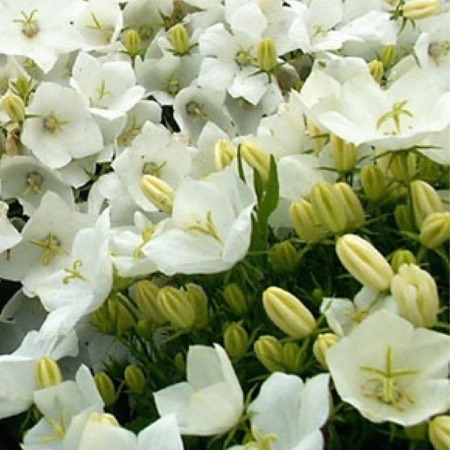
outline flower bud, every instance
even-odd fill
[[[312,205],[306,200],[302,199],[298,201],[291,203],[289,213],[296,234],[304,241],[308,243],[314,243],[319,241],[326,237],[328,233],[326,229],[320,223],[314,212]]]
[[[437,212],[441,212],[444,210],[442,201],[434,188],[429,184],[421,180],[416,180],[411,183],[411,185],[413,208],[417,227],[420,228],[426,217],[432,213]]]
[[[190,53],[190,45],[189,36],[187,31],[183,24],[177,24],[171,28],[168,34],[168,38],[173,47],[174,54],[178,56],[182,56]]]
[[[381,53],[380,59],[383,65],[385,70],[386,70],[390,69],[393,65],[395,61],[397,54],[396,48],[395,44],[390,44],[383,48],[383,49]]]
[[[112,406],[116,401],[116,390],[114,384],[112,380],[106,372],[100,371],[94,375],[94,379],[97,389],[101,396],[104,402],[106,407]]]
[[[293,342],[287,342],[283,344],[282,351],[282,363],[284,367],[284,371],[291,373],[297,373],[301,370],[304,358],[303,352],[301,347],[297,344]]]
[[[391,287],[391,292],[397,304],[400,315],[411,322],[414,326],[426,328],[434,326],[437,320],[437,315],[439,307],[439,298],[436,283],[430,274],[414,264],[405,264],[399,268],[397,275],[392,278]]]
[[[124,375],[125,382],[128,387],[132,393],[140,395],[144,393],[146,385],[146,380],[145,375],[141,368],[134,364],[130,364],[125,368]]]
[[[164,324],[167,320],[163,313],[161,311],[158,303],[157,296],[160,288],[154,283],[148,280],[140,280],[135,285],[135,298],[139,311],[146,321],[155,323],[159,325]]]
[[[88,422],[93,423],[100,423],[104,425],[115,427],[119,427],[120,426],[118,421],[117,420],[112,414],[106,413],[93,412],[89,415],[88,420]]]
[[[336,170],[341,173],[345,173],[350,172],[354,169],[356,162],[356,158],[357,154],[355,144],[345,142],[344,140],[333,134],[330,135],[331,154]]]
[[[412,175],[416,173],[417,169],[417,159],[415,154],[409,151],[406,156],[401,154],[395,153],[390,154],[388,163],[389,171],[392,176],[395,180],[400,181],[404,183],[408,182]]]
[[[347,218],[347,229],[356,229],[364,226],[365,220],[365,214],[362,206],[360,201],[358,197],[350,186],[346,183],[341,182],[333,185],[333,189],[335,189],[340,195],[342,202],[344,205]]]
[[[111,318],[108,309],[108,300],[96,310],[93,313],[91,317],[91,322],[93,326],[99,330],[102,334],[111,335],[115,335],[115,323]]]
[[[412,0],[404,4],[402,12],[403,17],[410,20],[418,20],[427,18],[435,15],[440,12],[441,6],[441,0]]]
[[[144,318],[142,317],[140,318],[139,318],[134,328],[137,334],[143,339],[147,340],[151,340],[153,337],[153,333],[154,331],[151,323]]]
[[[257,46],[257,62],[259,67],[261,71],[266,72],[272,72],[277,66],[277,58],[275,44],[272,38],[266,37],[259,42]]]
[[[370,73],[376,82],[379,83],[381,82],[384,74],[384,68],[383,63],[379,60],[373,60],[368,63],[368,66]]]
[[[170,286],[161,288],[158,294],[158,302],[160,309],[173,326],[174,327],[180,329],[188,329],[192,328],[195,322],[195,312],[186,292],[183,291]]]
[[[253,348],[257,358],[270,372],[283,371],[284,367],[282,363],[282,350],[283,346],[274,336],[264,335],[259,338],[254,344]]]
[[[250,141],[244,141],[239,146],[242,157],[248,165],[257,171],[261,177],[264,182],[268,181],[270,165],[270,155],[260,147],[254,144]]]
[[[221,171],[231,163],[236,154],[236,150],[234,146],[228,140],[224,139],[219,139],[214,148],[215,167],[217,171]]]
[[[290,241],[287,240],[282,242],[277,243],[270,248],[268,256],[270,265],[274,270],[275,272],[280,273],[292,274],[297,270],[298,264],[300,260],[300,254],[292,244]]]
[[[450,434],[450,415],[441,415],[435,417],[430,421],[428,431],[428,435],[429,439],[435,450],[449,450]]]
[[[140,51],[141,38],[140,38],[139,34],[136,30],[130,29],[125,34],[124,41],[124,45],[127,52],[130,57],[133,58],[139,55]]]
[[[370,165],[362,167],[360,174],[361,183],[365,194],[368,199],[373,202],[376,202],[381,199],[385,192],[386,187],[386,183],[384,174],[380,167],[375,165]]]
[[[384,291],[389,288],[393,274],[393,272],[389,264],[382,254],[366,240],[354,234],[346,234],[338,239],[336,246],[336,252],[341,262],[350,274],[362,284],[377,291]]]
[[[335,191],[330,183],[324,182],[320,182],[315,184],[310,193],[310,199],[314,214],[325,227],[334,234],[338,234],[344,231],[347,225],[347,218],[344,205],[339,194]]]
[[[268,316],[275,325],[290,337],[297,339],[301,339],[310,335],[316,329],[316,321],[311,313],[298,298],[286,291],[280,288],[272,286],[264,291],[263,296],[263,306]]]
[[[248,349],[250,343],[247,331],[243,327],[240,323],[231,323],[226,329],[224,333],[224,345],[227,352],[230,357],[235,360],[238,360],[244,356]]]
[[[126,297],[121,294],[117,294],[118,296],[120,295],[120,301],[117,296],[111,298],[107,300],[106,304],[108,308],[108,313],[111,321],[115,326],[115,333],[119,336],[123,335],[135,326],[135,320],[130,310],[132,307],[129,301]]]
[[[324,369],[328,370],[328,365],[326,361],[326,353],[333,345],[339,341],[339,337],[335,334],[331,333],[327,333],[323,334],[319,334],[316,339],[313,345],[313,353],[315,357]]]
[[[327,142],[327,132],[319,128],[315,123],[308,119],[307,120],[307,126],[308,134],[312,144],[315,153],[317,154],[321,152]]]
[[[208,298],[203,288],[199,285],[193,283],[189,283],[185,286],[187,293],[188,299],[194,311],[195,317],[195,326],[198,328],[202,328],[206,326],[208,322]]]
[[[400,204],[396,206],[394,212],[394,216],[397,227],[402,231],[414,231],[414,225],[412,220],[411,213],[409,206],[405,204]]]
[[[45,356],[36,361],[35,368],[35,378],[37,387],[40,389],[48,388],[56,385],[61,383],[63,379],[61,371],[56,360],[49,356]]]
[[[428,248],[435,248],[450,240],[450,212],[435,212],[437,213],[432,213],[426,217],[421,226],[419,239],[422,245]]]
[[[226,302],[235,314],[241,316],[246,314],[248,310],[248,302],[247,298],[245,294],[238,284],[234,283],[230,283],[225,286],[223,293],[224,298]]]
[[[408,250],[404,249],[399,249],[392,253],[390,261],[392,269],[393,269],[395,273],[397,273],[400,267],[404,264],[416,264],[416,258],[412,252]]]
[[[160,210],[170,214],[172,210],[174,201],[175,195],[173,188],[168,184],[159,178],[155,176],[151,175],[143,175],[141,179],[141,188],[143,192],[149,201],[153,204]]]
[[[19,123],[23,122],[25,118],[25,106],[22,98],[17,95],[13,94],[9,94],[4,97],[3,98],[1,103],[4,110],[12,122]]]

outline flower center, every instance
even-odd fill
[[[394,134],[399,134],[401,130],[400,122],[401,116],[406,116],[412,118],[413,114],[408,110],[405,107],[407,100],[402,101],[394,103],[391,110],[384,114],[377,120],[376,127],[378,129],[384,124],[390,120],[394,122],[395,131]]]
[[[36,246],[41,248],[42,250],[41,264],[45,266],[49,264],[53,258],[54,255],[64,255],[65,253],[61,247],[61,242],[53,233],[49,232],[47,236],[41,240],[35,239],[31,240],[31,243]]]
[[[208,210],[206,217],[206,223],[202,224],[199,220],[196,220],[196,224],[188,227],[187,230],[190,231],[195,231],[200,233],[211,237],[221,244],[223,245],[223,241],[218,233],[217,229],[212,218],[212,212]]]
[[[94,13],[91,13],[92,25],[86,25],[86,28],[98,31],[102,36],[105,43],[106,44],[108,44],[111,40],[114,32],[114,28],[113,26],[101,23],[97,17]]]
[[[40,194],[42,185],[43,179],[42,175],[37,172],[34,171],[29,173],[26,176],[26,184],[27,186],[23,195],[26,196],[30,193]]]
[[[442,62],[442,60],[450,51],[450,41],[446,40],[448,41],[440,42],[436,42],[430,43],[429,47],[428,48],[428,54],[435,64],[439,66]]]
[[[250,55],[251,48],[250,48],[246,50],[244,49],[240,49],[236,54],[234,58],[234,61],[241,67],[247,66],[252,64],[255,60],[256,59]]]
[[[161,162],[163,163],[157,164],[153,162],[148,162],[144,163],[142,170],[142,174],[145,175],[151,175],[159,177],[161,177],[161,174],[162,170],[167,163],[166,161]]]
[[[37,18],[36,20],[37,9],[33,9],[28,15],[25,11],[20,11],[21,19],[16,19],[12,22],[22,24],[22,33],[29,38],[33,38],[39,32],[39,28]]]
[[[192,116],[196,119],[207,119],[207,115],[204,111],[201,105],[200,106],[197,102],[191,101],[186,106],[186,111],[188,115]]]
[[[54,112],[51,112],[48,116],[44,117],[42,125],[43,125],[43,129],[47,132],[53,134],[55,134],[61,131],[63,126],[67,124],[68,122],[69,121],[60,120],[57,118]]]

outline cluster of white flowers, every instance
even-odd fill
[[[450,409],[448,374],[450,340],[438,318],[445,307],[425,253],[449,264],[445,244],[450,237],[448,174],[450,157],[450,9],[444,0],[0,0],[0,306],[0,418],[16,415],[35,405],[40,418],[22,439],[25,450],[152,449],[183,449],[182,436],[227,435],[226,445],[234,449],[316,450],[325,447],[322,427],[339,413],[330,401],[332,384],[339,398],[371,423],[390,422],[406,427],[423,424]],[[124,329],[142,337],[151,334],[149,353],[183,333],[205,327],[212,314],[202,287],[188,283],[190,277],[228,274],[219,287],[230,286],[227,302],[240,297],[232,270],[249,255],[257,259],[275,243],[291,245],[272,255],[270,270],[277,270],[276,261],[294,265],[317,244],[335,248],[338,266],[364,287],[357,293],[329,291],[313,314],[298,299],[288,284],[266,290],[257,309],[275,329],[254,330],[254,354],[270,373],[251,397],[247,380],[237,376],[233,364],[240,356],[240,321],[220,346],[221,335],[196,342],[195,333],[187,341],[187,380],[150,393],[161,418],[129,431],[108,411],[107,384],[88,369],[100,374],[109,358],[133,365],[140,359],[118,337]],[[397,230],[398,242],[413,242],[387,259],[370,241],[370,216]],[[318,362],[314,371],[286,370],[290,345],[298,340],[311,345]],[[444,449],[438,427],[450,429],[450,421],[430,427],[430,439],[437,450]],[[254,290],[270,287],[272,278],[262,273]],[[152,322],[140,318],[144,308],[152,308]],[[19,290],[9,299],[4,296],[12,284]],[[390,204],[392,222],[382,222]],[[245,295],[233,310],[245,309]],[[143,301],[158,296],[158,304]],[[232,321],[226,318],[218,333]]]

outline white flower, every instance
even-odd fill
[[[449,391],[448,370],[450,337],[444,334],[420,328],[415,329],[408,321],[387,311],[379,311],[368,318],[348,335],[331,347],[326,354],[326,360],[338,393],[342,400],[354,406],[364,417],[373,422],[389,421],[405,426],[411,426],[422,422],[432,416],[445,411],[449,408]]]
[[[25,120],[21,137],[22,141],[42,163],[51,168],[59,168],[68,164],[72,158],[80,158],[97,153],[103,148],[102,136],[99,128],[89,112],[87,105],[82,98],[74,89],[61,86],[55,83],[42,83],[36,91],[31,102],[26,111],[27,115],[33,116]]]
[[[157,407],[160,415],[164,416],[175,413],[181,434],[204,436],[219,434],[227,431],[237,424],[243,411],[243,393],[231,363],[223,348],[215,343],[214,349],[204,346],[190,346],[187,357],[187,382],[182,382],[159,391],[154,394]]]
[[[13,247],[17,244],[22,240],[22,236],[17,230],[10,222],[7,216],[7,212],[9,208],[8,204],[0,200],[0,254],[9,249]]]

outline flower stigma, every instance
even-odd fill
[[[22,24],[22,33],[29,38],[33,38],[34,36],[38,34],[39,30],[38,22],[35,17],[38,11],[37,9],[34,9],[28,14],[21,10],[20,13],[23,18],[21,19],[17,19],[13,20],[14,23],[18,23]]]

